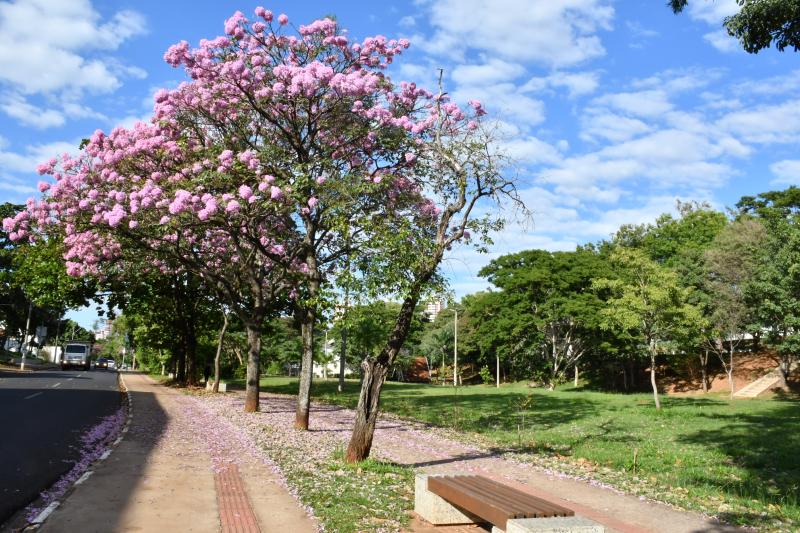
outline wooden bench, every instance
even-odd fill
[[[453,505],[503,530],[507,530],[507,523],[510,519],[533,518],[568,517],[574,516],[574,511],[549,502],[482,476],[474,475],[458,475],[454,476],[428,476],[428,490]]]

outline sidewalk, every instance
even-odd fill
[[[122,532],[131,531],[154,532],[249,532],[289,531],[303,533],[316,531],[316,524],[308,517],[295,499],[280,485],[271,469],[235,439],[230,428],[219,417],[209,417],[193,408],[194,404],[178,391],[157,384],[142,374],[124,373],[123,378],[130,392],[133,414],[130,429],[108,458],[96,466],[88,479],[74,489],[40,528],[42,532]]]

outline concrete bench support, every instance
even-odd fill
[[[428,490],[427,483],[429,475],[425,474],[416,474],[415,481],[415,504],[414,509],[415,513],[428,522],[434,525],[444,525],[467,524],[479,523],[483,522],[480,518],[459,509],[452,505],[442,498]]]
[[[227,389],[226,383],[220,381],[219,385],[218,392],[226,392],[226,387]],[[213,390],[213,381],[210,381],[206,382],[206,390],[209,391]]]
[[[578,516],[570,517],[535,518],[515,519],[508,520],[505,533],[604,533],[604,526],[584,517]],[[492,533],[503,533],[500,529],[493,527]]]

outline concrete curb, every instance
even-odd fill
[[[73,491],[93,474],[95,468],[110,456],[113,450],[118,446],[129,429],[132,422],[133,410],[133,404],[132,397],[121,373],[117,372],[118,380],[120,386],[120,390],[125,394],[126,401],[124,403],[127,408],[127,414],[125,423],[118,436],[103,453],[100,457],[93,462],[89,467],[72,485],[62,496],[61,501],[57,500],[53,501],[32,520],[22,531],[27,532],[38,530],[56,508],[60,506],[63,500],[66,500]]]

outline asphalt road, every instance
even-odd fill
[[[23,508],[70,469],[80,456],[80,435],[120,407],[121,400],[116,372],[99,370],[85,371],[64,371],[56,370],[27,373],[0,372],[0,468],[0,525],[17,511]]]

